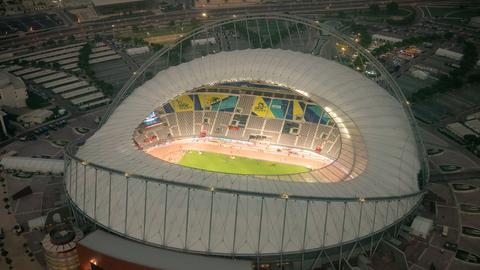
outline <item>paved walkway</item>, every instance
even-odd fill
[[[0,210],[0,225],[3,229],[5,234],[5,238],[3,241],[4,245],[3,247],[8,253],[7,257],[11,259],[13,268],[11,269],[26,270],[41,270],[43,269],[35,259],[32,263],[31,259],[26,252],[26,248],[22,245],[27,242],[23,235],[17,236],[12,230],[12,229],[16,223],[13,213],[9,215],[7,209],[5,209],[3,199],[7,195],[3,191],[7,191],[6,187],[0,187],[3,195]],[[8,264],[6,264],[5,257],[0,257],[0,269],[9,269]],[[13,212],[12,206],[11,204],[10,208]],[[2,183],[6,185],[6,181]]]

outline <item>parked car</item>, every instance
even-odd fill
[[[62,121],[58,121],[55,125],[60,128],[62,128],[66,126],[67,122],[66,120],[60,120]]]
[[[458,245],[454,243],[449,242],[445,242],[444,246],[445,248],[453,251],[457,251]]]

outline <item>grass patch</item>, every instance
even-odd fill
[[[89,132],[90,130],[89,128],[81,127],[77,127],[74,129],[77,133],[81,134],[85,134]]]
[[[51,143],[55,146],[62,148],[68,144],[70,142],[67,140],[52,140]]]
[[[17,172],[12,175],[18,178],[23,178],[27,179],[32,177],[33,175],[34,174],[30,172],[26,172],[20,171],[21,172]]]
[[[439,148],[435,149],[427,149],[427,154],[430,156],[432,156],[440,154],[444,152],[444,150],[442,149],[438,149]]]
[[[197,28],[199,24],[187,24],[181,25],[170,26],[166,28],[162,28],[160,29],[156,28],[134,29],[131,33],[125,34],[121,34],[117,35],[117,39],[121,40],[126,38],[133,39],[137,38],[138,39],[144,39],[153,37],[158,36],[187,33]]]
[[[453,172],[461,170],[462,168],[461,166],[455,165],[445,164],[447,165],[439,165],[440,169],[444,172]]]
[[[454,184],[452,185],[454,190],[457,191],[467,191],[476,190],[477,188],[477,187],[472,185],[466,184]]]
[[[216,172],[239,174],[255,174],[270,175],[287,174],[302,173],[310,171],[307,167],[300,166],[268,161],[241,157],[230,157],[232,156],[222,154],[209,152],[189,151],[182,158],[178,163],[179,164],[184,166]]]

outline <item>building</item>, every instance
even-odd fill
[[[2,15],[9,16],[17,15],[25,13],[24,12],[24,8],[21,3],[20,0],[3,0],[1,1],[0,2],[0,7],[3,6],[4,11]]]
[[[256,4],[257,4],[263,1],[259,0],[227,0],[229,1],[221,0],[194,0],[194,6],[197,8],[212,8],[219,7],[238,6],[242,6]]]
[[[31,12],[53,8],[59,7],[61,5],[62,1],[58,1],[40,0],[22,0],[22,4],[27,11]]]
[[[150,50],[148,46],[141,46],[143,47],[138,47],[130,48],[126,49],[126,53],[129,55],[136,55],[141,54],[148,53]]]
[[[310,53],[280,49],[250,49],[248,37],[239,35],[246,48],[201,54],[209,44],[188,47],[188,52],[173,47],[161,53],[169,54],[182,52],[182,64],[172,61],[170,67],[161,69],[150,79],[142,81],[144,73],[135,74],[134,84],[120,93],[107,114],[102,119],[102,125],[92,136],[65,148],[65,191],[77,221],[103,229],[84,242],[85,252],[80,251],[82,269],[96,268],[168,269],[169,257],[178,255],[177,266],[190,261],[189,255],[201,255],[204,260],[193,265],[199,269],[228,269],[230,263],[255,269],[328,269],[344,269],[344,262],[376,247],[385,235],[397,231],[414,213],[422,198],[424,183],[428,178],[425,156],[408,103],[389,81],[376,82],[389,74],[376,67],[380,75],[374,81],[344,65]],[[257,159],[281,159],[292,163],[320,157],[322,164],[297,173],[280,173],[276,166],[272,173],[225,173],[179,164],[178,154],[196,151],[200,156],[209,151],[190,150],[194,147],[209,147],[225,155],[229,161],[252,149],[251,156]],[[224,268],[212,267],[219,259],[226,260]],[[319,32],[321,25],[311,22],[312,31]],[[159,256],[156,262],[149,260],[151,251]],[[154,67],[156,61],[150,61],[146,70]],[[95,246],[95,238],[101,239],[102,245]],[[352,47],[348,37],[341,36]],[[199,34],[184,40],[197,39]],[[205,33],[202,28],[194,33]]]
[[[418,216],[416,216],[412,223],[410,234],[427,240],[430,233],[433,229],[433,220],[424,217]]]
[[[92,3],[96,12],[99,14],[109,14],[122,13],[126,13],[139,10],[144,10],[146,7],[146,0],[92,0]]]
[[[191,45],[194,46],[201,45],[212,44],[216,44],[216,39],[213,37],[207,37],[209,38],[193,39],[191,41]]]
[[[474,16],[476,17],[472,17],[470,20],[469,24],[474,27],[480,28],[480,16]]]
[[[23,81],[19,78],[15,76],[4,70],[0,70],[0,106],[13,107],[25,107],[26,105],[27,94],[26,87]]]
[[[166,269],[189,270],[193,269],[200,270],[226,269],[233,270],[251,270],[251,264],[247,261],[233,260],[221,258],[210,259],[204,256],[166,250],[162,250],[114,235],[108,233],[100,230],[98,230],[86,236],[78,244],[78,254],[80,262],[80,270],[101,269],[107,270],[112,269],[147,270]]]
[[[41,109],[37,109],[24,114],[23,114],[17,118],[17,121],[21,123],[26,127],[30,127],[39,124],[43,123],[49,119],[53,114],[54,113],[50,110]]]
[[[63,172],[63,164],[61,160],[53,159],[38,158],[15,156],[9,156],[7,157],[2,157],[0,161],[1,166],[6,169],[19,170],[27,172],[36,172],[46,174],[50,174],[61,175]]]
[[[397,37],[389,36],[381,34],[373,34],[372,36],[372,40],[376,41],[389,42],[394,43],[401,42],[404,40],[402,39]]]
[[[77,228],[64,224],[54,226],[45,236],[41,243],[44,250],[47,267],[50,270],[79,269],[79,259],[77,249],[77,243],[83,236],[82,231]]]
[[[447,58],[454,60],[459,61],[462,59],[463,55],[462,53],[455,52],[447,49],[439,48],[438,48],[435,53],[435,55],[441,56]]]

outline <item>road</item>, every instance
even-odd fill
[[[121,19],[99,21],[83,23],[56,29],[39,32],[29,33],[22,37],[3,38],[0,42],[0,48],[27,46],[50,39],[62,39],[67,36],[76,35],[88,36],[103,33],[110,32],[112,28],[112,23],[117,28],[122,28],[134,26],[141,27],[148,25],[152,25],[164,24],[172,21],[196,18],[211,21],[235,15],[263,13],[283,13],[300,14],[306,12],[310,14],[328,11],[333,11],[359,9],[366,9],[372,1],[366,0],[362,1],[354,0],[342,1],[323,1],[319,3],[294,3],[269,4],[231,8],[223,8],[208,10],[208,18],[201,18],[202,11],[198,9],[171,12],[162,14],[147,15],[143,16]],[[429,2],[426,0],[396,0],[401,4],[411,4],[421,2]]]
[[[132,72],[135,72],[139,67],[139,66],[129,54],[124,50],[120,48],[113,42],[109,40],[103,40],[103,42],[107,44],[118,54],[119,54],[126,63],[129,68]]]
[[[0,211],[0,226],[3,230],[5,235],[5,239],[1,241],[5,244],[3,245],[2,249],[5,249],[9,254],[5,257],[0,257],[0,269],[6,269],[10,268],[5,259],[7,257],[11,259],[13,268],[14,269],[42,270],[43,269],[39,263],[35,259],[33,262],[26,251],[28,249],[22,245],[27,242],[23,235],[17,235],[12,231],[17,222],[14,215],[12,214],[13,210],[12,209],[14,205],[10,205],[9,209],[4,208],[4,204],[3,200]],[[8,194],[7,185],[6,185],[1,188],[3,192]],[[0,177],[4,178],[5,176],[3,172],[0,172]],[[6,181],[2,183],[6,183]]]

